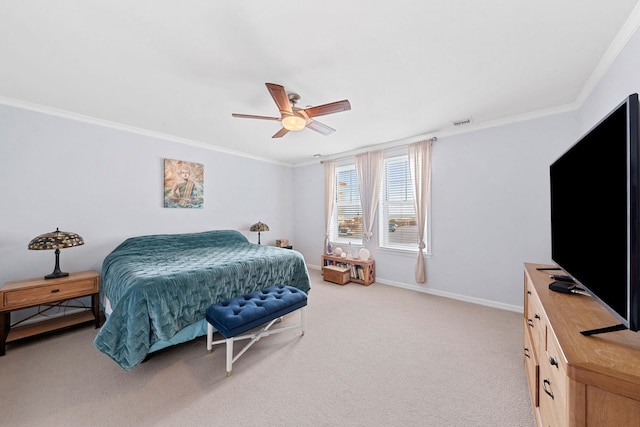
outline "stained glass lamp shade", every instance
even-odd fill
[[[83,238],[76,233],[61,231],[57,228],[56,231],[40,235],[31,240],[28,246],[28,250],[48,250],[55,249],[55,267],[52,273],[44,277],[46,279],[50,279],[68,276],[69,273],[61,271],[59,261],[60,248],[65,248],[79,246],[84,244]]]
[[[269,227],[268,225],[261,222],[257,222],[251,226],[250,231],[254,232],[258,232],[258,244],[260,244],[260,233],[265,231],[269,231]]]

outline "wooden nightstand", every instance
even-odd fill
[[[100,327],[103,319],[100,311],[99,302],[100,276],[96,271],[85,271],[87,272],[70,273],[68,277],[46,280],[42,277],[38,278],[7,282],[0,289],[0,356],[4,356],[6,343],[32,336],[76,325],[93,321],[96,328]],[[42,312],[58,306],[64,301],[86,296],[92,296],[92,305],[84,310],[67,315],[59,316],[25,325],[17,326],[11,324],[10,313],[16,310],[38,306],[47,306]]]

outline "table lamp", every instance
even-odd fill
[[[55,267],[52,273],[44,277],[44,279],[53,279],[68,276],[69,273],[60,271],[59,259],[60,248],[65,248],[83,245],[84,241],[82,237],[75,233],[62,231],[56,228],[56,231],[40,235],[31,240],[28,246],[28,250],[48,250],[55,249]]]
[[[257,222],[250,227],[250,231],[254,232],[258,232],[258,244],[260,244],[260,233],[265,231],[269,231],[269,227],[268,225],[261,222]]]

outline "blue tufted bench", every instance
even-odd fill
[[[294,287],[282,285],[277,285],[211,305],[206,312],[207,328],[207,351],[212,353],[213,345],[226,343],[226,372],[229,377],[232,372],[232,364],[252,345],[262,337],[292,329],[301,329],[301,335],[304,335],[305,323],[305,307],[307,303],[307,297],[306,293]],[[283,316],[301,308],[301,320],[300,325],[274,329],[270,329],[273,324]],[[233,342],[246,339],[252,340],[233,358]],[[214,329],[220,332],[225,338],[224,340],[213,341]],[[245,335],[239,335],[258,327],[267,324],[261,330]]]

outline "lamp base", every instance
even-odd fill
[[[70,276],[68,272],[54,271],[54,272],[48,275],[44,276],[44,279],[53,279],[58,278]]]
[[[70,274],[66,272],[62,272],[60,269],[59,256],[60,252],[59,248],[56,248],[55,253],[55,264],[54,271],[50,274],[45,276],[44,279],[53,279],[58,278],[65,277],[69,275]]]

